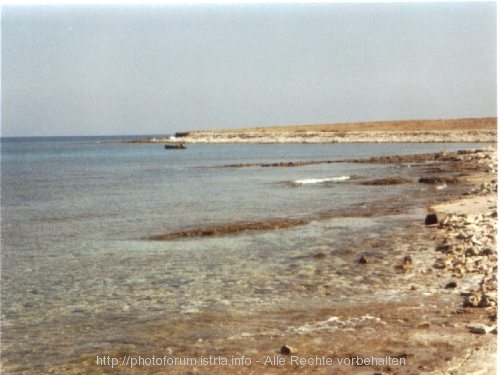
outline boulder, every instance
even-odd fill
[[[438,217],[436,213],[430,213],[432,214],[428,214],[425,219],[425,225],[435,225],[439,223]]]

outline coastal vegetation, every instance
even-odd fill
[[[198,132],[209,133],[237,133],[242,134],[250,132],[270,133],[277,132],[355,132],[390,132],[413,131],[460,131],[495,130],[497,127],[497,117],[486,117],[484,118],[441,119],[419,120],[377,121],[369,122],[336,123],[326,124],[270,126],[236,129],[214,130],[204,130]],[[192,134],[197,132],[185,132],[183,133],[178,133],[180,136]]]

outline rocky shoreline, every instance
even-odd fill
[[[256,374],[311,374],[449,374],[460,375],[496,373],[497,339],[497,268],[498,258],[496,246],[497,204],[497,155],[496,146],[485,149],[409,156],[377,157],[349,162],[390,163],[404,167],[399,169],[401,176],[412,181],[389,178],[391,183],[406,183],[410,190],[407,196],[347,209],[343,211],[313,213],[306,224],[318,222],[328,226],[329,221],[346,217],[370,217],[386,224],[390,229],[383,233],[366,233],[357,240],[355,247],[343,248],[340,238],[332,247],[320,252],[303,247],[299,252],[305,268],[293,269],[293,276],[284,278],[283,293],[291,293],[300,301],[307,301],[308,305],[297,306],[291,298],[290,305],[265,308],[250,306],[244,310],[228,314],[224,308],[200,310],[198,314],[178,314],[166,320],[140,321],[137,326],[138,343],[132,346],[128,343],[110,345],[106,353],[111,357],[165,355],[174,358],[247,358],[253,365],[245,366],[211,364],[200,366],[143,367],[132,369],[119,368],[127,373],[190,374],[205,373]],[[197,230],[167,234],[151,239],[164,240],[202,235],[232,235],[240,230],[274,230],[273,226],[247,225],[209,228],[209,232]],[[96,366],[95,355],[82,355],[80,361],[54,369],[68,374],[87,373],[103,373],[103,368]],[[396,358],[404,361],[404,365],[381,364],[356,366],[339,364],[338,359],[357,358]],[[293,365],[291,355],[306,359],[323,358],[331,364]],[[270,364],[263,366],[266,356],[279,358],[285,365]],[[274,254],[290,262],[290,268],[298,261],[284,254]],[[345,263],[335,264],[340,251]],[[349,292],[344,295],[337,294],[337,287]],[[319,308],[314,301],[328,301]],[[304,224],[290,220],[291,226]]]
[[[335,358],[361,358],[389,356],[405,360],[405,366],[294,366],[293,373],[323,373],[358,374],[426,373],[431,374],[492,374],[496,372],[497,332],[497,269],[498,257],[496,247],[497,201],[497,157],[496,146],[484,149],[453,152],[371,158],[346,161],[354,163],[388,163],[411,166],[413,179],[385,178],[380,181],[352,181],[364,184],[415,184],[415,195],[407,202],[380,202],[371,207],[350,208],[345,211],[315,213],[307,220],[296,224],[303,225],[316,220],[330,220],[335,217],[397,215],[413,208],[417,201],[427,202],[427,217],[422,216],[422,224],[410,224],[393,217],[401,227],[386,244],[393,249],[386,251],[380,243],[365,239],[366,251],[353,255],[353,262],[359,273],[351,282],[361,284],[367,283],[374,292],[398,290],[397,301],[361,302],[335,303],[333,308],[323,311],[290,311],[282,318],[284,327],[270,332],[254,332],[248,317],[244,334],[231,337],[231,347],[235,348],[219,355],[246,355],[255,363],[263,354],[279,355],[286,363],[291,355],[307,358],[327,358],[335,362]],[[333,251],[303,255],[319,265],[318,270],[327,265],[337,253]],[[211,315],[210,319],[217,325],[219,320],[238,327],[241,318]],[[230,372],[236,374],[260,374],[265,369],[257,367],[248,368],[232,367]],[[201,343],[195,347],[203,351],[206,345],[217,348],[224,347],[228,342],[216,340],[209,343]],[[273,366],[272,371],[277,375],[291,372],[291,366]],[[299,163],[270,163],[262,167],[290,167],[303,166]],[[154,239],[168,240],[171,236],[178,237],[180,233],[170,233]],[[220,367],[214,366],[203,371],[221,371]],[[188,348],[178,354],[186,356],[192,351]],[[198,235],[197,231],[189,231],[180,235]],[[282,348],[293,348],[292,352],[284,352]],[[247,165],[231,165],[225,167],[246,167]],[[249,352],[244,348],[258,348]]]
[[[496,142],[497,130],[475,130],[473,131],[415,131],[393,132],[268,132],[264,133],[260,132],[235,133],[227,132],[193,132],[181,137],[161,137],[145,138],[132,141],[132,143],[160,143],[165,144],[182,142],[188,144],[221,144],[244,143],[270,144],[291,143],[308,143],[312,144],[329,143],[482,143]]]
[[[497,278],[498,270],[498,257],[496,239],[497,217],[497,157],[496,149],[462,155],[463,161],[477,163],[478,169],[491,175],[475,176],[477,185],[467,193],[464,198],[430,207],[431,212],[425,220],[435,227],[436,256],[432,267],[449,280],[443,288],[457,290],[462,299],[461,307],[457,307],[456,314],[470,314],[471,318],[465,328],[472,334],[490,336],[470,351],[470,355],[446,369],[443,373],[495,373],[496,364],[498,284]]]
[[[367,240],[367,252],[357,254],[353,260],[359,268],[360,275],[351,281],[355,283],[369,283],[377,293],[384,283],[386,289],[398,288],[401,300],[397,301],[355,302],[339,304],[324,312],[316,311],[313,317],[298,311],[283,321],[313,321],[299,327],[289,327],[285,335],[276,332],[277,339],[241,337],[236,341],[243,347],[262,340],[277,343],[267,351],[282,354],[278,342],[294,348],[294,354],[308,358],[336,358],[381,356],[388,355],[406,360],[405,367],[392,366],[354,367],[313,367],[317,373],[362,374],[420,373],[437,374],[496,374],[497,332],[497,269],[498,257],[496,247],[497,201],[497,155],[496,146],[484,149],[442,153],[387,157],[378,157],[348,162],[412,164],[425,201],[435,196],[428,206],[428,216],[422,219],[423,227],[413,224],[407,229],[401,221],[403,233],[395,235],[389,243],[393,251],[379,253],[378,245]],[[378,215],[386,210],[387,214],[406,211],[401,202],[381,202],[380,206],[357,210],[357,215]],[[328,263],[331,255],[323,252],[310,255],[315,262]],[[233,368],[234,373],[259,374],[260,370]],[[311,366],[292,368],[295,373],[311,373]],[[274,368],[276,374],[289,373],[290,367]],[[332,219],[332,213],[323,213],[323,219]],[[414,196],[411,205],[421,198]],[[386,270],[391,264],[393,272]],[[273,167],[290,167],[286,164]],[[310,334],[304,334],[310,329],[314,331]],[[435,217],[434,223],[428,217]],[[342,216],[341,211],[334,214]]]
[[[213,132],[193,132],[184,137],[176,138],[176,141],[181,141],[187,143],[203,143],[207,144],[216,143],[256,143],[263,144],[286,143],[309,143],[313,144],[324,143],[442,143],[466,143],[495,142],[496,138],[496,130],[479,130],[475,131],[413,131],[391,132],[267,132],[265,133],[259,132],[237,133],[225,132],[221,133]],[[170,140],[163,140],[164,143]],[[161,143],[162,139],[157,141]]]
[[[242,129],[222,130],[205,130],[178,132],[174,136],[164,137],[152,137],[133,140],[131,143],[182,143],[191,144],[195,143],[214,144],[248,143],[269,144],[292,143],[309,143],[313,144],[324,143],[448,143],[496,143],[497,129],[496,118],[473,118],[467,119],[384,121],[322,125],[310,125],[282,126]]]

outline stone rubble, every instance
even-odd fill
[[[497,278],[498,266],[498,255],[496,249],[497,217],[497,209],[492,207],[482,213],[464,214],[451,213],[442,217],[433,213],[432,219],[439,218],[437,225],[437,238],[440,239],[436,245],[435,250],[440,254],[436,257],[433,267],[441,272],[448,272],[455,280],[448,283],[444,288],[459,289],[459,286],[468,285],[468,289],[460,291],[463,298],[462,308],[476,308],[489,309],[496,312],[497,306],[497,294],[498,282]],[[491,195],[496,197],[497,189],[497,182],[496,178],[497,166],[496,149],[491,148],[486,150],[466,151],[459,151],[455,157],[466,163],[470,162],[479,166],[481,172],[494,175],[490,182],[484,182],[470,190],[466,195],[481,196]],[[496,331],[496,326],[492,327],[477,323],[467,326],[470,332],[478,334],[484,334]],[[430,221],[426,217],[426,224]]]
[[[478,274],[483,276],[477,291],[478,304],[472,303],[469,296],[463,307],[472,306],[486,307],[496,305],[495,301],[484,294],[497,291],[497,267],[498,255],[492,249],[496,248],[496,212],[477,215],[447,215],[439,227],[444,236],[443,242],[436,246],[436,251],[443,253],[435,259],[434,268],[451,272],[455,278],[462,279],[468,274]],[[489,302],[484,302],[487,297]],[[479,300],[483,301],[479,306]]]

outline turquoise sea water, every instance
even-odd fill
[[[442,144],[377,144],[189,145],[187,150],[164,150],[163,145],[115,143],[112,138],[33,138],[1,139],[2,273],[2,360],[4,373],[37,372],[73,360],[86,353],[98,354],[103,342],[132,335],[134,323],[197,314],[209,308],[235,313],[272,306],[291,306],[315,299],[305,288],[303,294],[289,287],[291,279],[301,275],[305,285],[340,285],[333,271],[346,265],[340,253],[327,276],[311,271],[301,260],[304,255],[356,246],[360,232],[367,236],[384,230],[384,225],[375,219],[343,217],[329,220],[313,220],[321,213],[343,210],[357,204],[399,196],[405,193],[406,186],[374,188],[357,184],[356,179],[369,179],[390,175],[405,175],[403,166],[339,163],[277,168],[252,167],[224,168],[226,164],[326,160],[337,160],[367,156],[442,151]],[[246,233],[216,238],[199,238],[162,242],[146,240],[150,235],[218,224],[288,218],[312,220],[308,225],[279,231]],[[447,149],[479,148],[483,145],[448,144]],[[338,298],[349,298],[350,286],[338,287]],[[123,323],[124,318],[130,325],[130,333]]]

